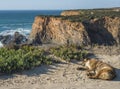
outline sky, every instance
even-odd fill
[[[73,9],[88,9],[93,8],[91,9],[96,8],[103,8],[116,7],[120,7],[120,0],[0,0],[0,10],[58,10]]]

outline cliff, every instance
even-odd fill
[[[72,21],[62,19],[62,17],[47,17],[37,16],[35,19],[35,20],[32,27],[32,31],[30,35],[30,37],[36,45],[37,44],[46,43],[50,43],[62,45],[66,44],[71,45],[71,44],[76,45],[81,45],[94,44],[98,44],[103,45],[101,44],[110,45],[119,44],[120,42],[120,18],[118,17],[108,17],[96,18],[89,20],[81,22],[70,22]]]
[[[62,18],[58,17],[43,17],[37,16],[35,19],[35,20],[32,27],[32,31],[30,35],[30,39],[31,37],[36,44],[45,43],[51,43],[61,45],[67,44],[70,45],[74,44],[75,45],[86,45],[90,43],[90,40],[83,24],[79,22],[71,22],[68,20],[63,20]]]

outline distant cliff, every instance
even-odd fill
[[[77,10],[70,10],[66,11],[63,11],[61,14],[61,16],[70,16],[75,15],[79,15],[83,12],[81,12]]]
[[[117,8],[107,8],[93,9],[85,9],[71,10],[66,10],[61,13],[61,16],[69,16],[82,15],[90,15],[97,14],[101,14],[101,15],[103,14],[107,15],[105,14],[110,14],[111,13],[112,14],[116,13],[120,13],[120,8],[119,7]]]

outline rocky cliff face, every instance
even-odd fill
[[[88,33],[92,43],[103,44],[111,45],[115,44],[119,44],[120,42],[120,18],[116,17],[112,18],[108,17],[104,17],[100,19],[93,19],[89,21],[90,22],[84,24]]]
[[[115,44],[119,44],[120,42],[120,18],[116,17],[113,18],[109,17],[105,17],[98,19],[91,19],[90,21],[86,21],[82,23],[80,22],[71,22],[68,20],[63,20],[62,18],[58,17],[43,17],[37,16],[33,24],[32,31],[30,35],[30,38],[34,40],[32,41],[36,44],[47,43],[53,43],[61,45],[66,44],[82,45],[86,45],[91,43],[102,44],[111,45]]]
[[[32,31],[30,35],[30,38],[32,38],[35,44],[46,43],[52,43],[60,45],[68,44],[69,45],[73,44],[74,45],[86,45],[90,43],[90,40],[83,24],[79,22],[71,22],[67,20],[62,20],[61,18],[57,17],[41,17],[37,16],[35,19],[35,20],[32,27]]]

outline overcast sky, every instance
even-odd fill
[[[120,7],[120,0],[0,0],[0,10],[54,10],[58,9],[56,10],[61,9],[59,10],[64,9],[79,9],[98,8],[113,7]]]

